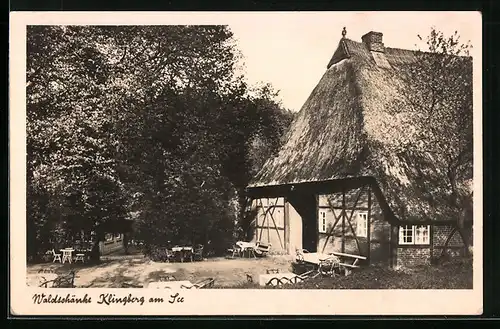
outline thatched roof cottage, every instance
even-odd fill
[[[405,83],[400,77],[400,68],[417,60],[415,51],[385,47],[381,33],[369,32],[358,42],[343,37],[327,66],[327,70],[297,115],[286,137],[286,142],[277,155],[269,159],[248,187],[247,191],[253,206],[258,212],[254,227],[254,239],[269,242],[275,252],[294,253],[296,249],[321,252],[336,251],[360,254],[368,258],[369,263],[406,264],[428,263],[445,247],[460,253],[464,245],[460,232],[456,230],[456,210],[449,205],[447,192],[439,178],[439,170],[424,153],[417,162],[398,153],[397,147],[408,132],[396,133],[403,125],[402,121],[412,119],[403,115],[395,116],[393,111]],[[435,172],[437,178],[430,182],[422,179],[422,172]],[[463,194],[469,193],[465,188]]]

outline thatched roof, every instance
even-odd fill
[[[394,145],[400,142],[394,133],[404,120],[411,122],[411,117],[403,115],[394,116],[390,110],[396,103],[402,82],[398,77],[398,68],[417,59],[415,51],[385,47],[385,53],[372,52],[362,43],[343,38],[328,65],[327,70],[295,118],[286,137],[286,142],[276,156],[269,159],[248,187],[252,189],[266,186],[296,184],[365,176],[374,177],[393,213],[400,219],[450,219],[450,208],[446,202],[446,192],[438,186],[444,182],[425,182],[426,188],[422,189],[421,177],[417,173],[439,171],[433,164],[432,158],[423,154],[419,163],[406,159],[394,151]],[[411,129],[404,134],[412,134]]]

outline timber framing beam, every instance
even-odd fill
[[[260,225],[258,219],[255,228],[260,232],[259,237],[259,241],[263,240],[262,239],[262,235],[265,228],[267,231],[267,241],[270,242],[270,238],[271,234],[270,232],[271,228],[270,221],[272,221],[273,227],[277,234],[281,248],[285,248],[285,245],[280,233],[282,231],[285,229],[282,227],[278,227],[276,223],[275,219],[273,215],[275,210],[278,208],[285,208],[285,204],[279,206],[278,201],[279,198],[276,198],[273,204],[265,206],[260,198],[257,207],[260,207],[263,211],[262,217],[262,221]]]
[[[338,207],[333,207],[331,201],[327,199],[328,204],[334,216],[335,220],[334,224],[330,229],[323,245],[322,251],[324,252],[331,236],[334,238],[334,231],[337,224],[342,218],[342,234],[341,238],[342,248],[342,252],[346,251],[345,250],[345,222],[347,222],[356,241],[358,252],[361,253],[360,243],[351,222],[353,216],[358,204],[360,199],[366,188],[367,187],[363,186],[359,190],[356,196],[354,203],[350,209],[350,213],[347,217],[347,208],[345,202],[345,192],[342,193],[342,203],[341,212],[339,216],[335,215],[335,210],[338,210]]]

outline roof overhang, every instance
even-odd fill
[[[293,182],[281,184],[254,186],[249,186],[246,190],[247,196],[254,198],[275,197],[285,197],[290,194],[320,194],[337,193],[342,191],[360,187],[364,185],[368,185],[374,181],[374,177],[363,176],[359,177],[354,177],[334,179],[313,181]]]
[[[316,195],[337,193],[369,185],[371,187],[385,214],[386,220],[393,224],[397,224],[399,221],[395,216],[387,202],[374,177],[368,176],[359,176],[357,177],[351,177],[326,180],[299,182],[292,182],[283,184],[256,186],[249,186],[246,190],[246,196],[253,199],[262,198],[282,197],[286,198],[292,195],[308,195],[312,194]]]

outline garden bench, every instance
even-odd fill
[[[254,251],[257,256],[266,256],[269,252],[271,248],[272,245],[269,243],[264,243],[259,241],[257,242],[256,242]]]

